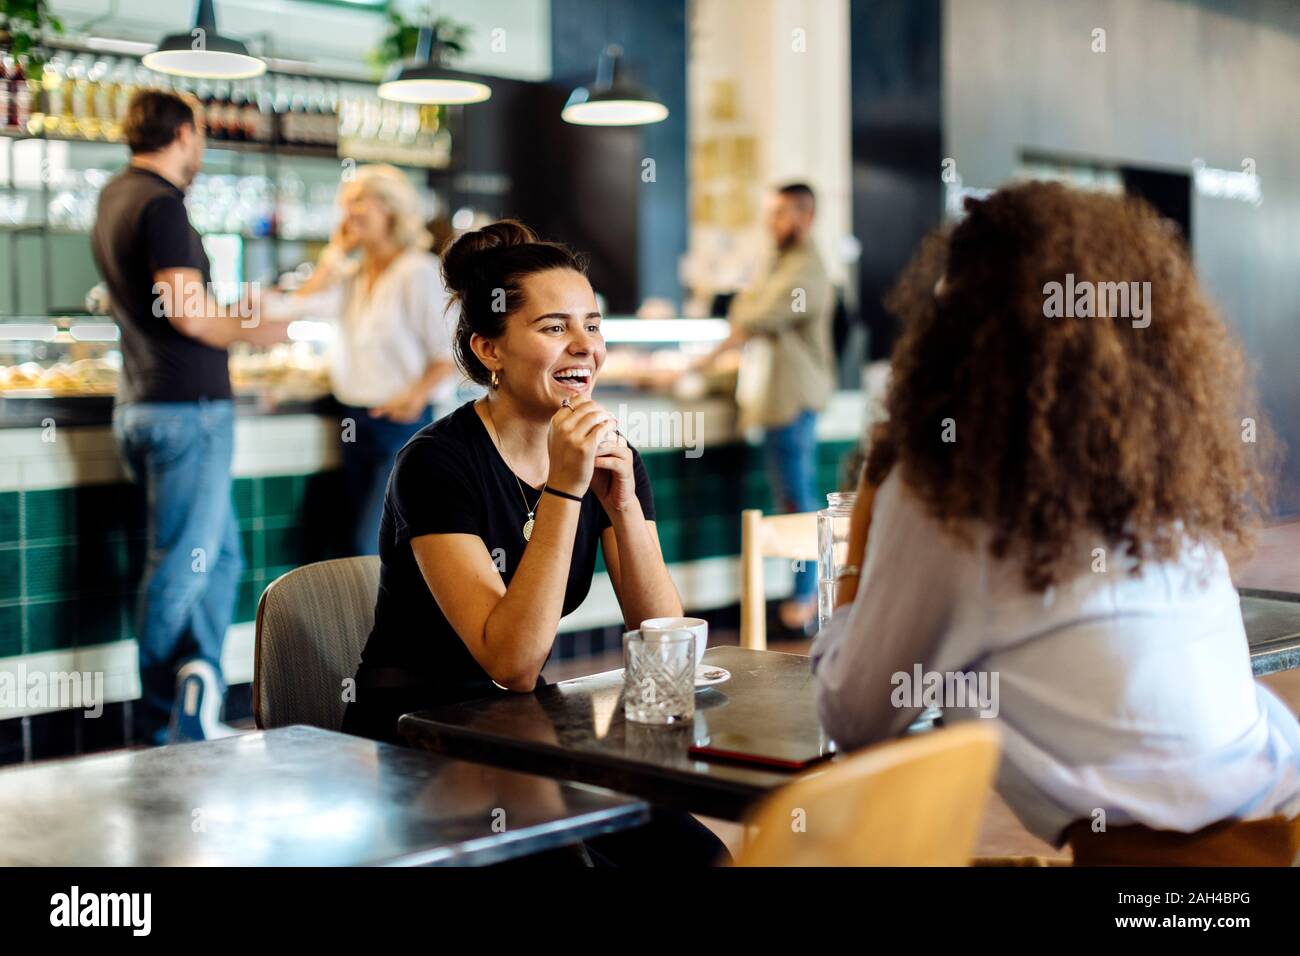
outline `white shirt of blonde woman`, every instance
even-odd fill
[[[439,259],[424,250],[410,249],[399,254],[367,292],[356,264],[342,259],[321,263],[337,277],[326,289],[306,296],[267,295],[263,311],[276,318],[308,318],[333,322],[336,332],[328,354],[332,393],[342,403],[366,408],[383,405],[411,386],[436,358],[451,359],[456,310],[447,310],[448,294],[442,281]],[[449,400],[455,392],[457,376],[448,376],[441,381],[429,399],[436,404]]]

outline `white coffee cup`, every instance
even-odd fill
[[[695,637],[696,660],[697,666],[702,664],[702,658],[707,647],[708,633],[708,622],[702,619],[686,617],[665,617],[645,620],[641,622],[640,629],[643,634],[648,634],[661,631],[690,631]]]

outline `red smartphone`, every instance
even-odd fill
[[[769,769],[800,770],[831,756],[834,752],[817,745],[787,740],[756,738],[738,734],[720,733],[712,735],[703,742],[689,747],[689,755],[703,759],[758,765]]]

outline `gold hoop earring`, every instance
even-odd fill
[[[495,389],[499,387],[499,379],[497,370],[492,370],[490,382],[490,388]]]

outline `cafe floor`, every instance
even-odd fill
[[[1254,557],[1234,569],[1234,578],[1238,586],[1300,593],[1300,521],[1290,521],[1267,528],[1258,536]],[[1070,859],[1069,847],[1058,850],[1027,831],[995,791],[991,796],[974,854],[978,857]],[[553,682],[622,667],[621,653],[612,652],[578,660],[556,662],[545,669],[546,680]],[[1272,690],[1300,717],[1300,668],[1261,677],[1261,682]],[[734,855],[739,852],[743,839],[743,828],[738,823],[700,816],[701,821],[711,828]],[[807,640],[770,640],[768,650],[807,655],[811,643]],[[723,631],[710,635],[710,646],[738,644],[738,633]]]

